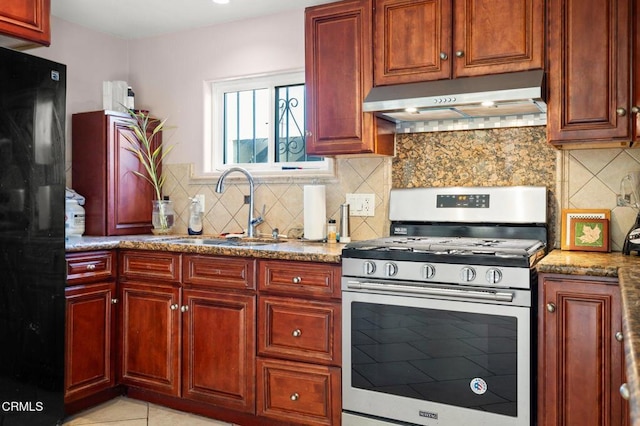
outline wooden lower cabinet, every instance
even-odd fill
[[[340,266],[326,263],[273,260],[258,260],[258,306],[257,415],[277,421],[287,421],[307,425],[326,425],[339,426],[341,421],[341,321]]]
[[[140,387],[157,392],[178,397],[180,390],[180,341],[181,337],[180,326],[180,287],[150,282],[126,282],[120,284],[120,298],[122,302],[120,328],[120,383],[127,385]]]
[[[258,374],[257,389],[259,397],[257,403],[257,414],[263,416],[285,422],[294,422],[306,425],[339,425],[341,414],[340,388],[341,384],[340,376],[341,372],[340,368],[266,358],[258,358],[257,362]]]
[[[616,279],[597,277],[541,274],[539,280],[539,338],[538,425],[552,426],[561,425],[601,426],[605,425],[616,426],[628,424],[628,406],[620,396],[619,389],[624,380],[624,353],[622,339],[622,320],[620,295]]]
[[[65,404],[92,395],[115,386],[115,365],[112,353],[114,346],[115,317],[114,308],[116,293],[116,282],[100,282],[90,284],[67,287],[65,291],[66,305],[65,360],[65,390],[64,394]]]
[[[65,410],[68,415],[109,399],[116,394],[116,378],[115,349],[117,305],[115,273],[115,252],[108,250],[70,253],[66,255],[67,267],[67,286],[65,290],[66,305],[64,395]]]
[[[217,406],[251,413],[255,411],[255,295],[231,294],[217,291],[185,289],[183,293],[183,304],[186,308],[182,321],[183,336],[182,363],[182,398],[213,404]]]

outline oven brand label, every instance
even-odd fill
[[[420,410],[419,412],[419,416],[422,417],[424,417],[436,420],[438,419],[438,414],[433,412],[429,412]]]
[[[487,383],[481,378],[473,378],[470,383],[470,387],[472,391],[476,394],[481,395],[485,393],[488,389]]]

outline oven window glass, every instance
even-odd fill
[[[511,317],[355,302],[351,304],[352,312],[352,386],[357,388],[517,417],[517,318]]]

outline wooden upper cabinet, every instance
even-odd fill
[[[376,86],[390,84],[451,78],[451,62],[449,58],[452,37],[451,18],[451,0],[377,0],[375,4],[374,78]]]
[[[549,37],[548,48],[549,65],[548,82],[549,89],[547,134],[549,142],[557,146],[568,147],[584,145],[595,147],[599,145],[626,146],[632,141],[633,121],[637,124],[638,114],[632,112],[631,58],[633,22],[637,23],[637,11],[632,19],[632,0],[548,0]],[[636,106],[640,104],[636,89]],[[636,43],[638,38],[636,27]]]
[[[544,68],[544,1],[539,0],[375,0],[374,84],[382,85],[413,82],[538,69]]]
[[[0,3],[0,33],[9,36],[47,46],[49,46],[51,41],[50,26],[50,0],[2,0]]]
[[[544,68],[544,0],[462,0],[454,2],[454,37],[452,54],[454,66],[454,77],[458,77],[502,73]]]
[[[155,197],[152,186],[147,181],[132,172],[146,173],[136,156],[127,149],[135,137],[133,132],[129,127],[133,121],[128,115],[109,111],[95,111],[72,115],[72,180],[74,189],[86,198],[85,209],[86,222],[85,235],[122,235],[151,233],[152,224],[152,201]],[[162,135],[158,133],[155,137],[155,143],[160,143]]]
[[[305,17],[305,44],[307,120],[306,149],[308,154],[327,155],[370,153],[393,155],[395,125],[375,118],[373,114],[363,112],[363,100],[373,86],[372,35],[372,0],[349,0],[306,9]]]

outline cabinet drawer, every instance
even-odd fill
[[[111,251],[96,251],[92,252],[70,253],[66,255],[67,269],[67,283],[72,284],[110,279],[115,277],[114,258],[114,253]]]
[[[341,303],[336,303],[266,296],[261,296],[259,302],[259,354],[269,356],[334,365],[340,365],[341,359]]]
[[[239,258],[206,256],[194,255],[184,255],[183,283],[198,286],[208,286],[237,289],[255,289],[255,260],[251,259]]]
[[[259,290],[278,292],[288,294],[307,295],[317,297],[323,297],[340,298],[340,279],[341,269],[339,265],[324,263],[289,261],[259,261],[258,274],[258,282]]]
[[[180,280],[181,262],[181,258],[179,254],[166,252],[146,251],[126,251],[121,253],[119,268],[121,277],[132,279],[143,279],[147,280],[152,279],[163,281],[177,282]]]
[[[340,385],[341,387],[340,369],[335,367],[318,366],[309,364],[258,358],[257,362],[258,378],[257,389],[258,393],[257,408],[258,415],[285,422],[293,422],[308,425],[340,425],[341,401]]]

